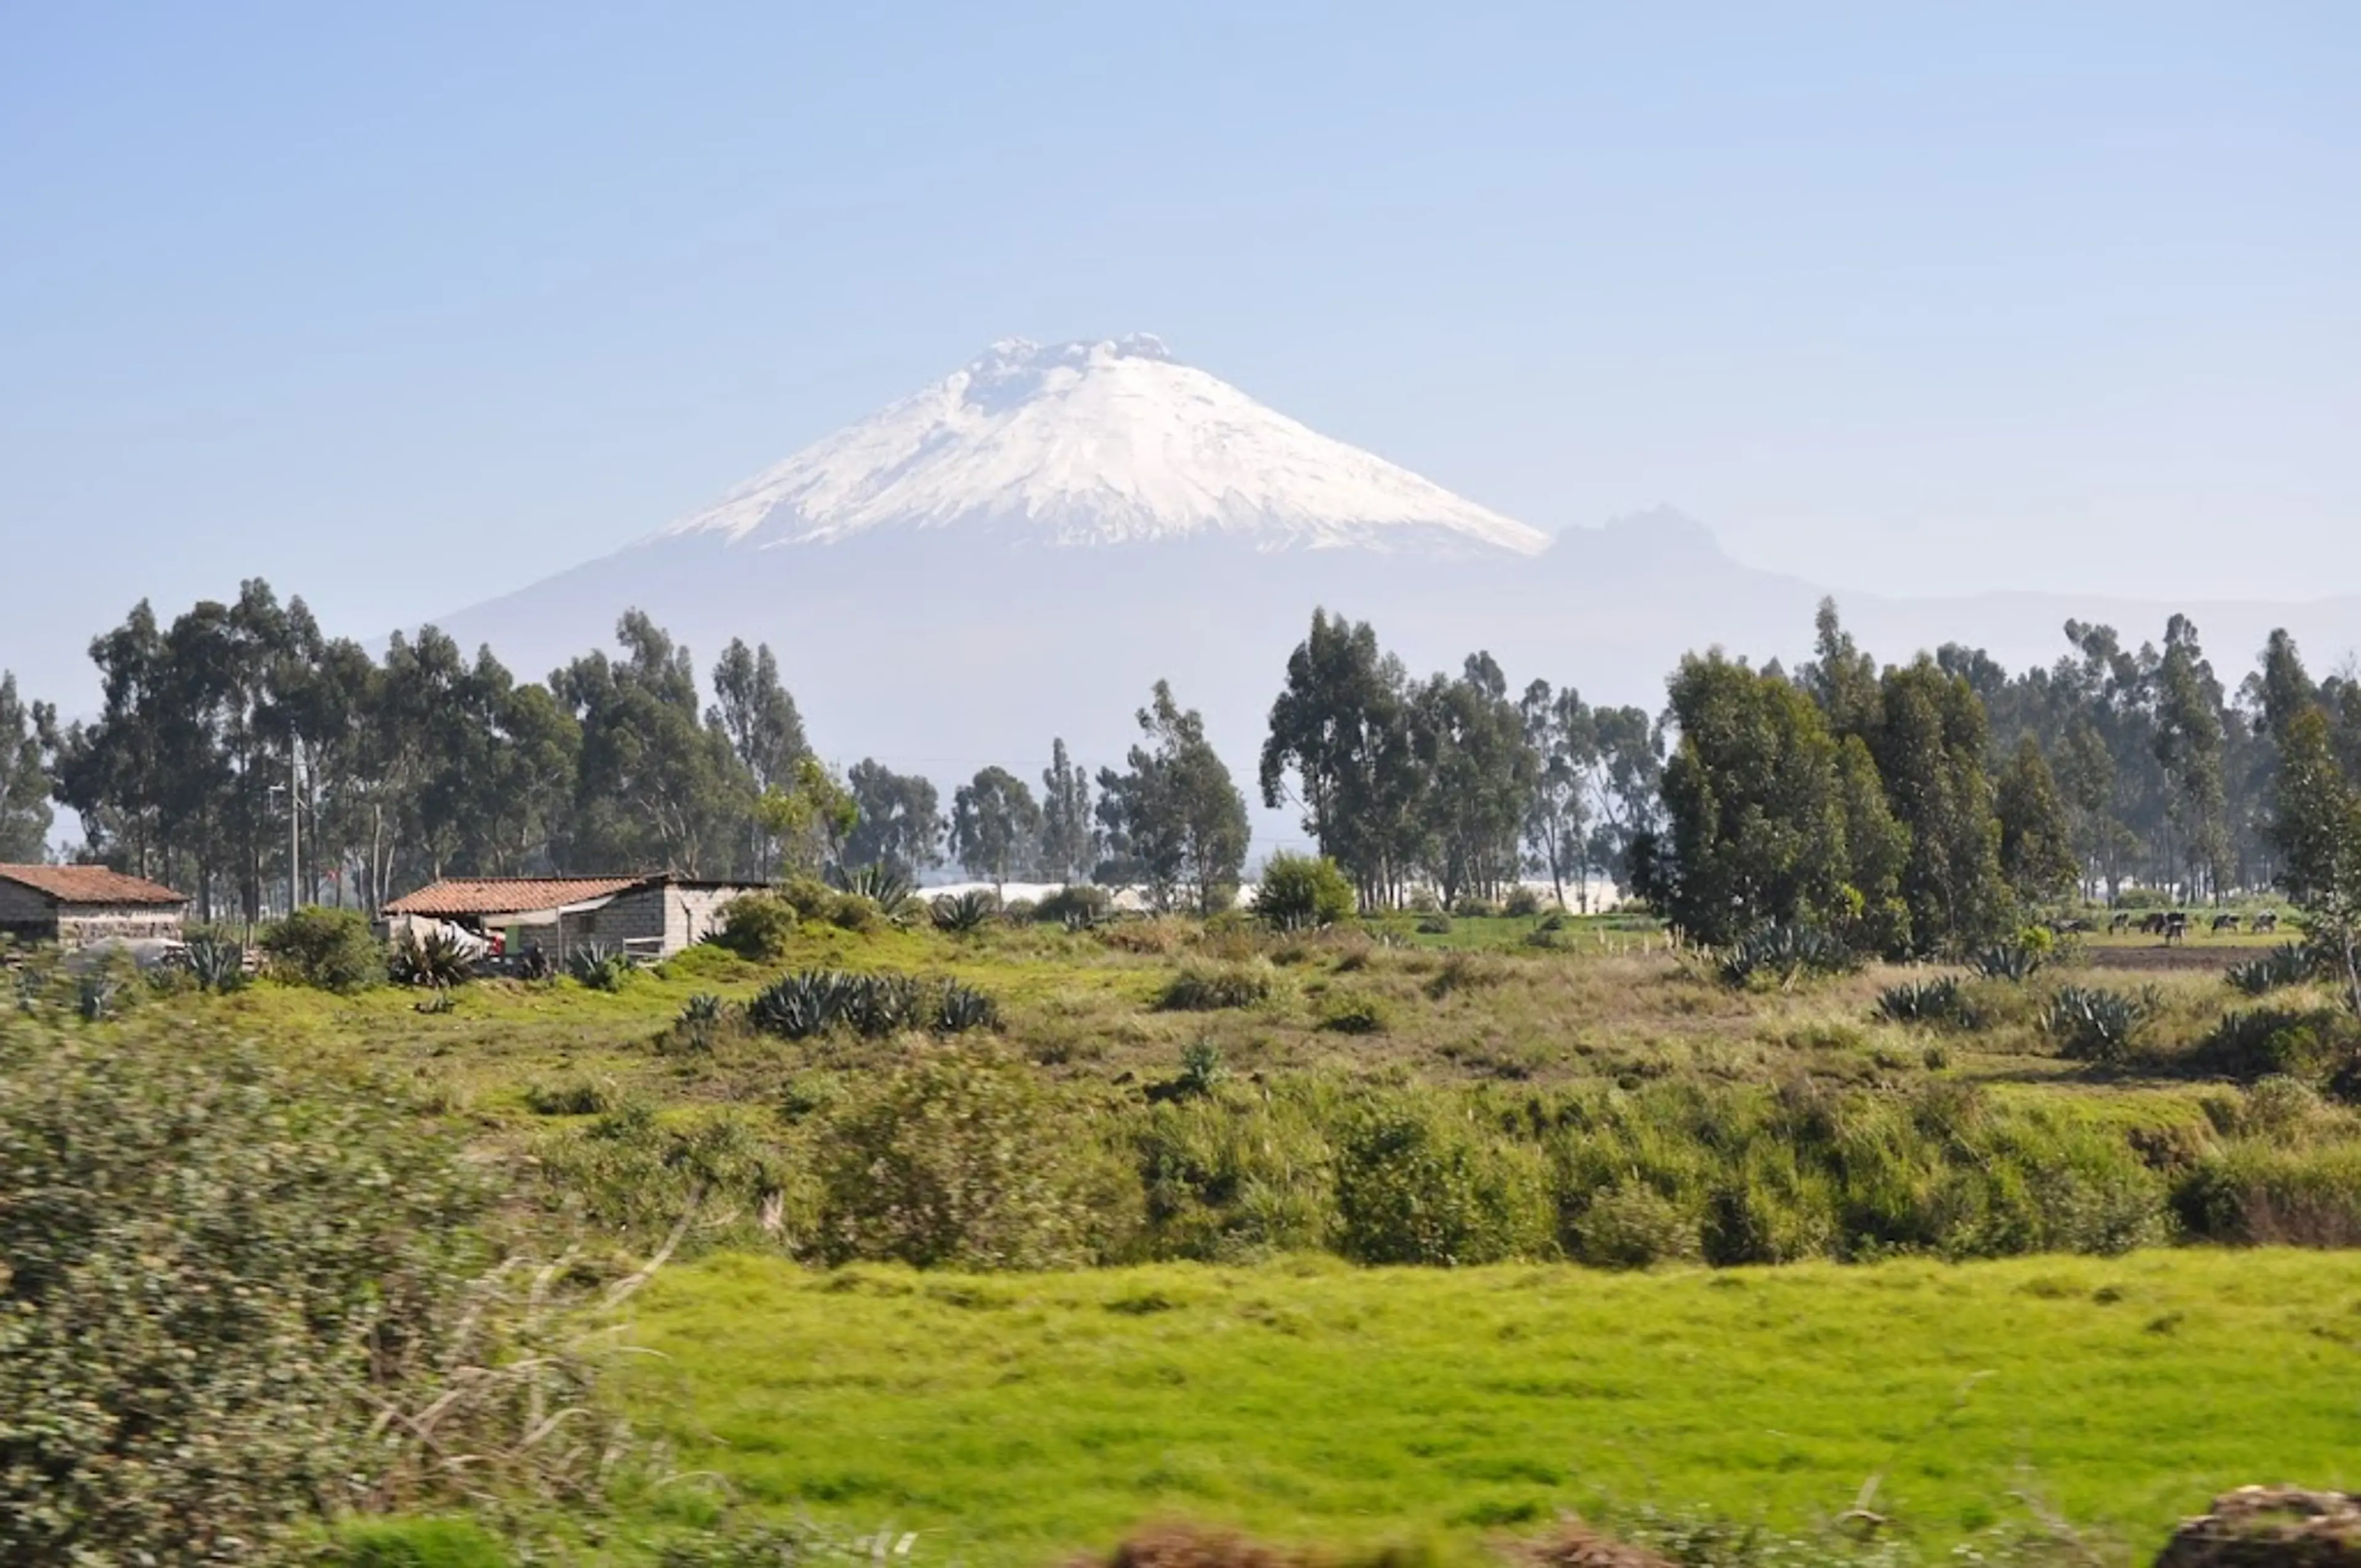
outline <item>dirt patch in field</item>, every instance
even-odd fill
[[[2231,946],[2167,946],[2160,944],[2155,946],[2095,948],[2088,950],[2088,960],[2093,968],[2153,972],[2221,970],[2242,959],[2255,957],[2252,950]]]

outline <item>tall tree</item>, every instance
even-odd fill
[[[2168,626],[2165,647],[2157,675],[2157,729],[2154,750],[2169,783],[2168,816],[2180,851],[2174,872],[2184,878],[2190,898],[2223,893],[2228,848],[2225,828],[2224,745],[2222,691],[2200,649],[2196,626],[2185,617],[2175,615]]]
[[[572,833],[564,853],[575,867],[636,871],[670,869],[695,875],[731,859],[757,795],[722,727],[702,722],[692,656],[636,609],[619,620],[616,638],[626,656],[618,662],[598,652],[577,659],[552,678],[552,691],[582,726],[582,749]]]
[[[1308,636],[1289,659],[1285,687],[1274,704],[1260,760],[1259,779],[1264,804],[1274,808],[1292,800],[1301,807],[1303,828],[1354,880],[1362,907],[1381,908],[1398,905],[1421,855],[1423,824],[1420,814],[1428,782],[1411,716],[1407,677],[1399,660],[1382,652],[1372,628],[1317,610]]]
[[[2361,783],[2339,762],[2327,714],[2316,705],[2288,722],[2277,786],[2274,831],[2280,850],[2284,886],[2309,915],[2313,941],[2335,955],[2341,966],[2347,1004],[2361,1014]]]
[[[2010,902],[1999,859],[2001,828],[1993,810],[1986,759],[1988,737],[1983,708],[1966,681],[1923,655],[1911,665],[1888,667],[1880,681],[1880,707],[1867,740],[1894,817],[1909,834],[1910,847],[1902,879],[1902,895],[1910,911],[1912,938],[1921,951],[1959,948],[1994,937],[2006,925]]]
[[[2028,733],[2023,737],[1995,788],[1995,811],[2001,828],[2000,861],[2002,870],[2020,901],[2037,905],[2063,896],[2076,886],[2081,867],[2075,851],[2070,817],[2048,764],[2037,740]]]
[[[0,862],[37,862],[45,858],[48,834],[53,817],[49,802],[53,785],[44,761],[43,730],[54,729],[54,718],[37,704],[28,706],[21,700],[14,674],[0,670]]]
[[[1494,898],[1518,875],[1521,839],[1540,767],[1517,707],[1507,696],[1505,675],[1488,652],[1468,656],[1457,680],[1437,675],[1419,690],[1411,710],[1429,774],[1422,798],[1426,870],[1447,903],[1467,894]]]
[[[987,766],[954,794],[950,838],[953,850],[970,872],[989,879],[1003,892],[1008,881],[1029,872],[1042,832],[1042,812],[1024,782],[1002,767]]]
[[[1850,865],[1837,742],[1814,700],[1784,678],[1751,669],[1716,652],[1686,657],[1670,682],[1671,712],[1681,739],[1665,768],[1663,787],[1666,823],[1664,838],[1635,844],[1637,892],[1658,906],[1671,924],[1695,940],[1719,944],[1731,941],[1763,922],[1809,922],[1837,927],[1859,900],[1848,894]]]
[[[1043,773],[1043,822],[1039,863],[1044,874],[1068,885],[1087,879],[1095,866],[1101,845],[1093,817],[1089,777],[1086,770],[1071,762],[1063,739],[1054,739],[1050,766]]]
[[[873,759],[864,759],[851,769],[845,780],[857,811],[857,820],[845,840],[843,854],[849,865],[883,865],[910,879],[943,863],[942,843],[948,826],[940,811],[937,787],[923,776],[900,774]]]
[[[1150,705],[1137,714],[1144,742],[1128,750],[1126,772],[1100,771],[1098,813],[1114,855],[1143,878],[1158,908],[1185,905],[1208,915],[1231,905],[1240,882],[1250,832],[1245,802],[1225,766],[1206,739],[1201,713],[1179,707],[1167,681],[1157,682]]]
[[[1537,761],[1523,828],[1529,869],[1549,875],[1557,904],[1565,906],[1565,881],[1574,879],[1582,906],[1587,909],[1592,851],[1589,774],[1598,742],[1591,711],[1572,685],[1554,693],[1548,682],[1537,679],[1529,685],[1518,705],[1526,745]]]

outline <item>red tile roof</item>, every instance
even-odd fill
[[[661,879],[651,877],[630,876],[597,878],[448,878],[384,905],[381,913],[388,916],[473,916],[544,911],[604,898]]]
[[[0,864],[0,879],[30,888],[57,902],[78,905],[181,905],[190,902],[187,897],[163,885],[100,866]]]

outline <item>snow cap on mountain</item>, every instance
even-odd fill
[[[1033,544],[1092,545],[1205,537],[1232,539],[1258,549],[1334,548],[1539,554],[1548,537],[1372,455],[1310,431],[1207,373],[1177,361],[1160,339],[1143,334],[1109,341],[1042,345],[1005,338],[953,375],[811,446],[737,488],[715,506],[671,524],[660,536],[709,535],[756,547],[837,543],[883,532],[956,530]]]

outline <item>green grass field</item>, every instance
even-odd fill
[[[1519,1266],[1455,1272],[1351,1269],[1324,1261],[1234,1270],[1174,1266],[1050,1276],[955,1277],[866,1268],[816,1275],[778,1260],[724,1255],[660,1276],[617,1332],[656,1356],[626,1363],[632,1406],[697,1471],[757,1508],[921,1532],[925,1557],[986,1564],[1044,1564],[1148,1520],[1184,1518],[1337,1546],[1533,1530],[1562,1510],[1697,1509],[1805,1531],[1850,1508],[1873,1479],[1872,1508],[1927,1552],[2046,1509],[2119,1558],[2146,1551],[2216,1491],[2256,1480],[2361,1485],[2361,1265],[2345,1254],[2182,1251],[2103,1260],[2045,1258],[1962,1266],[1920,1262],[1643,1276]]]

